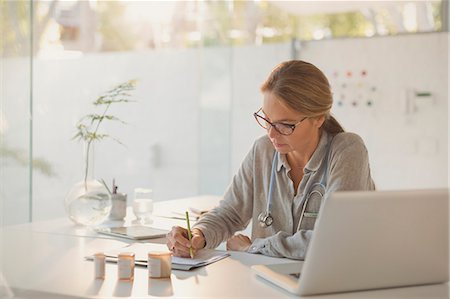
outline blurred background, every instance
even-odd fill
[[[122,145],[109,138],[95,143],[91,177],[102,178],[110,184],[114,178],[121,191],[131,195],[136,187],[153,188],[155,201],[206,194],[222,195],[254,140],[265,133],[255,122],[252,115],[261,105],[260,86],[273,67],[285,60],[300,59],[312,62],[328,75],[334,94],[333,113],[346,130],[360,134],[368,147],[373,176],[379,190],[447,187],[449,183],[449,124],[449,8],[448,1],[246,1],[118,1],[82,0],[76,1],[0,0],[1,51],[0,74],[0,225],[64,217],[64,199],[70,188],[84,177],[84,143],[73,140],[79,119],[95,110],[92,102],[106,91],[127,80],[138,79],[138,85],[132,93],[133,102],[111,106],[110,112],[125,122],[104,122],[101,130],[119,140]]]

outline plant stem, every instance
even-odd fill
[[[99,127],[111,104],[110,102],[106,107],[102,115],[102,116],[98,121],[94,132],[90,139],[89,139],[86,150],[85,173],[84,180],[85,192],[87,192],[87,180],[89,165],[89,158],[90,146],[92,142],[93,142],[99,128]]]

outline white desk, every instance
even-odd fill
[[[159,280],[147,278],[147,268],[136,266],[134,282],[118,282],[116,264],[106,264],[106,280],[94,280],[93,262],[83,260],[85,256],[98,251],[104,251],[123,246],[129,242],[97,235],[88,228],[76,226],[67,219],[53,220],[3,228],[0,233],[1,272],[0,281],[0,297],[43,298],[100,298],[123,297],[222,298],[278,298],[295,297],[287,292],[268,283],[251,272],[250,266],[254,264],[265,264],[291,261],[287,259],[277,259],[259,255],[235,252],[231,252],[231,256],[213,264],[187,272],[174,270],[170,279]],[[448,298],[449,292],[448,284],[425,286],[363,292],[347,293],[313,297],[318,298]],[[182,208],[186,204],[192,203],[194,199],[189,199],[158,203],[156,209],[162,208],[167,211],[173,207]],[[154,219],[160,225],[166,224],[167,228],[184,222],[171,219]],[[162,238],[156,242],[165,243]]]

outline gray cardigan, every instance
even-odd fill
[[[273,225],[266,228],[260,227],[258,219],[260,213],[266,211],[269,185],[273,158],[275,150],[268,137],[264,136],[256,140],[252,148],[245,158],[238,172],[234,177],[219,206],[203,216],[194,226],[202,231],[205,237],[207,248],[214,248],[232,236],[235,232],[243,230],[252,220],[252,244],[247,252],[254,253],[260,253],[271,256],[298,259],[304,259],[313,230],[316,218],[313,216],[318,213],[322,201],[326,203],[326,198],[331,192],[347,190],[374,190],[375,186],[371,177],[367,150],[362,140],[358,135],[351,133],[340,133],[333,137],[323,131],[318,146],[304,169],[304,175],[295,193],[292,181],[289,177],[290,166],[287,162],[286,155],[278,154],[278,162],[274,185],[271,214],[274,219]],[[298,229],[300,217],[305,199],[310,196],[303,221]],[[318,184],[326,171],[326,188]],[[319,189],[325,189],[319,191],[325,194],[323,198],[316,192],[310,192]]]

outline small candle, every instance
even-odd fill
[[[105,279],[105,254],[100,252],[95,254],[94,255],[94,259],[95,277],[97,279]]]
[[[169,278],[171,274],[171,252],[148,252],[148,272],[149,278]]]
[[[133,280],[134,278],[135,257],[135,253],[120,253],[118,256],[118,276],[119,280]]]

